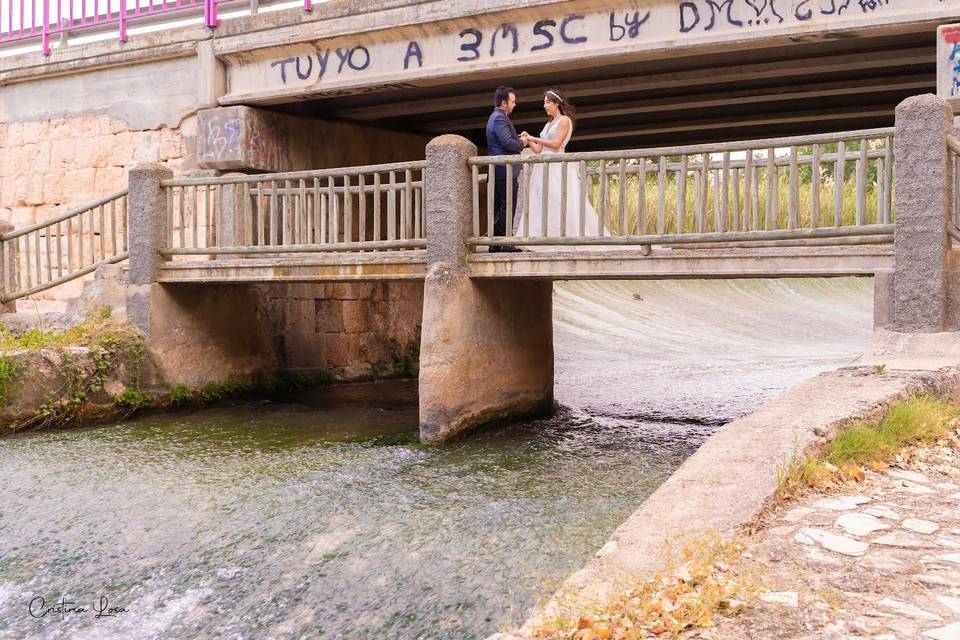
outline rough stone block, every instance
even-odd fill
[[[171,129],[165,129],[160,132],[160,160],[167,160],[182,157],[182,140],[178,131]]]
[[[368,303],[362,300],[348,300],[343,302],[343,330],[347,333],[358,333],[367,331],[368,327],[367,315]]]
[[[330,333],[341,332],[343,329],[343,315],[342,306],[339,301],[328,299],[317,299],[315,302],[315,331],[319,333]]]
[[[331,283],[328,289],[330,298],[341,300],[354,300],[361,299],[365,291],[365,285],[358,283]]]
[[[198,111],[198,156],[202,167],[211,169],[232,170],[284,171],[290,169],[289,144],[286,129],[280,124],[281,116],[261,110],[243,106],[232,106]]]

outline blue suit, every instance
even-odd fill
[[[486,128],[486,135],[489,155],[495,156],[502,155],[515,155],[520,153],[525,146],[519,138],[515,128],[508,115],[501,108],[496,108],[490,116]],[[506,218],[507,182],[505,165],[495,166],[494,207],[494,235],[501,236],[506,236]],[[512,202],[516,203],[518,167],[515,167],[511,187],[513,195]]]

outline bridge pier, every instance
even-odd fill
[[[960,330],[960,276],[946,225],[953,221],[954,183],[953,163],[945,138],[954,132],[952,109],[945,101],[930,93],[905,99],[896,109],[895,154],[895,210],[894,271],[878,274],[875,284],[875,327],[903,333],[930,333]]]
[[[478,152],[473,144],[460,136],[444,135],[427,144],[425,182],[432,187],[425,192],[425,220],[428,242],[428,271],[425,279],[419,386],[420,436],[424,442],[442,442],[485,423],[528,415],[547,414],[552,410],[554,365],[552,321],[552,281],[532,280],[473,281],[468,274],[466,239],[472,234],[471,176],[466,160]]]
[[[129,175],[129,266],[126,302],[127,319],[144,334],[153,376],[168,385],[180,383],[196,385],[219,380],[243,378],[275,368],[276,357],[269,334],[269,323],[263,318],[256,288],[252,285],[226,284],[163,285],[158,282],[163,250],[167,242],[167,194],[160,184],[161,180],[172,178],[171,170],[159,164],[142,164],[131,169]]]

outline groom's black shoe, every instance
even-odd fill
[[[489,246],[488,249],[488,253],[497,253],[501,252],[501,247],[497,245],[493,245],[495,246]]]
[[[522,251],[518,247],[505,245],[500,247],[500,251],[503,252],[520,252]]]

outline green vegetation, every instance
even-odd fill
[[[841,430],[837,437],[812,456],[794,460],[781,469],[778,478],[778,494],[782,497],[789,497],[809,488],[822,489],[834,484],[863,478],[862,465],[880,469],[900,451],[906,447],[931,444],[950,433],[960,418],[960,409],[947,401],[930,395],[921,395],[900,402],[890,407],[881,420],[858,421]]]
[[[931,444],[949,433],[952,425],[960,413],[956,407],[946,401],[926,395],[905,400],[891,407],[884,418],[876,424],[858,423],[844,430],[826,449],[822,458],[834,465],[854,463],[886,462],[900,450],[908,446]]]
[[[101,397],[99,404],[109,403],[110,396],[105,394],[105,385],[109,377],[117,371],[125,368],[132,373],[132,386],[113,398],[113,407],[130,412],[150,403],[150,399],[140,391],[140,375],[144,350],[141,337],[132,327],[112,321],[110,307],[101,307],[90,312],[81,323],[68,329],[50,332],[35,328],[19,333],[4,326],[0,326],[0,362],[0,405],[6,405],[11,387],[17,380],[17,356],[11,355],[11,351],[36,351],[42,349],[53,351],[64,382],[60,388],[47,390],[44,401],[37,412],[21,422],[9,425],[11,429],[36,428],[80,422],[89,412],[92,398]],[[69,347],[85,347],[89,355],[77,353]],[[106,410],[101,407],[97,411],[102,414]]]
[[[6,354],[0,354],[0,407],[6,406],[10,389],[15,376],[18,371],[18,367],[15,361]]]
[[[881,375],[885,372],[886,366],[886,365],[882,363],[873,366],[874,373],[877,375]]]
[[[151,396],[143,393],[137,389],[129,388],[114,397],[114,403],[119,407],[134,410],[144,407],[149,406],[153,400]]]
[[[185,405],[193,400],[194,394],[192,390],[184,384],[178,384],[170,389],[168,393],[170,404],[175,407]]]
[[[125,338],[135,334],[131,328],[112,321],[110,307],[101,307],[91,311],[80,324],[64,330],[47,332],[39,328],[34,328],[18,333],[0,324],[0,351],[6,352],[22,349],[33,350],[52,347],[81,346],[95,346],[109,340]]]

